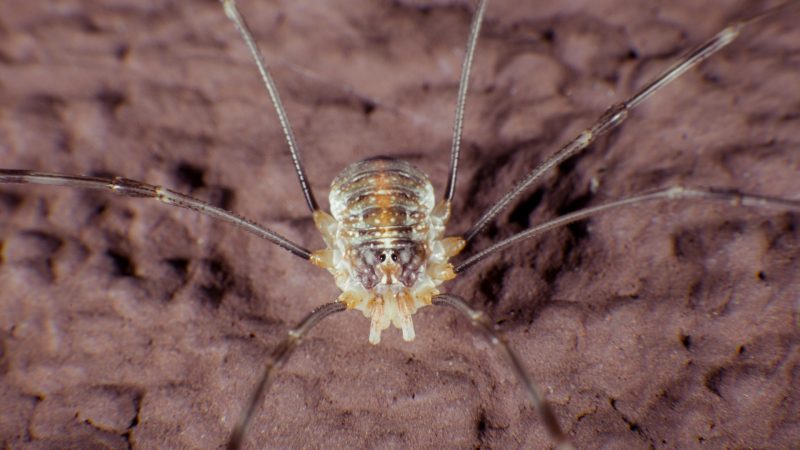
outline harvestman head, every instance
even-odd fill
[[[330,197],[331,210],[328,214],[320,209],[308,181],[288,118],[266,64],[233,0],[222,0],[224,10],[241,34],[255,61],[280,122],[306,203],[326,244],[325,248],[312,252],[270,230],[233,213],[163,187],[123,178],[88,177],[20,170],[0,169],[0,182],[48,184],[95,189],[107,189],[124,196],[156,199],[166,204],[187,208],[234,224],[330,272],[342,293],[336,301],[317,308],[303,319],[273,351],[258,384],[231,435],[227,448],[239,448],[244,440],[248,425],[277,371],[288,359],[299,343],[316,324],[335,313],[356,308],[370,320],[369,343],[379,344],[382,331],[392,325],[401,330],[404,340],[411,341],[415,336],[412,315],[420,308],[431,305],[451,306],[463,314],[513,370],[554,443],[561,448],[572,447],[555,414],[526,370],[521,358],[513,351],[495,325],[481,312],[471,308],[463,298],[443,292],[440,286],[486,258],[519,242],[553,229],[611,210],[656,201],[712,201],[728,203],[732,206],[771,208],[800,211],[800,201],[758,195],[708,187],[675,186],[642,193],[619,200],[579,210],[529,228],[453,264],[449,260],[456,256],[494,219],[548,171],[586,148],[600,136],[619,126],[639,104],[685,72],[735,40],[743,28],[794,6],[799,2],[790,2],[751,18],[730,25],[684,56],[624,102],[612,106],[593,124],[535,168],[487,210],[472,227],[461,235],[446,237],[446,230],[456,186],[462,129],[470,70],[487,1],[480,0],[476,8],[463,63],[457,100],[450,168],[444,195],[437,202],[429,178],[406,162],[391,158],[372,158],[349,165],[333,182]]]

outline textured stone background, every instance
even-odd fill
[[[291,324],[338,294],[329,275],[246,233],[186,211],[104,193],[60,188],[0,185],[0,444],[12,448],[217,448],[223,444],[266,356]],[[788,447],[800,440],[800,265],[800,213],[740,210],[718,204],[652,204],[609,214],[532,241],[488,261],[447,285],[497,320],[551,400],[559,417],[580,448]],[[322,245],[302,200],[278,125],[246,50],[216,1],[17,1],[0,1],[0,166],[88,174],[114,174],[165,185],[233,209],[315,249]],[[466,124],[465,145],[452,230],[461,233],[517,178],[692,45],[765,5],[742,1],[570,1],[557,5],[492,1],[478,50]],[[346,164],[378,153],[404,157],[431,175],[438,192],[444,187],[457,79],[471,11],[466,1],[261,1],[241,5],[272,65],[318,196],[325,206],[329,182]],[[427,308],[416,315],[417,341],[404,343],[393,329],[377,348],[367,344],[368,322],[357,313],[342,314],[321,325],[288,363],[249,431],[252,448],[404,448],[547,447],[548,439],[509,371],[452,311]],[[800,193],[800,9],[748,29],[740,40],[644,104],[619,131],[563,165],[478,238],[474,248],[571,209],[674,183],[721,186],[798,199]]]

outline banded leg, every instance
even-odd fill
[[[692,50],[629,98],[623,102],[612,106],[593,124],[522,178],[513,188],[488,209],[464,235],[465,240],[470,241],[492,220],[544,174],[567,159],[585,149],[599,137],[620,126],[626,119],[630,112],[650,96],[669,84],[690,69],[717,52],[735,40],[743,28],[768,17],[776,15],[800,4],[799,0],[794,0],[766,11],[754,17],[733,23],[699,46]]]
[[[226,16],[232,21],[243,38],[254,60],[277,115],[289,148],[294,168],[298,177],[306,202],[311,212],[317,211],[319,207],[308,182],[306,174],[300,159],[297,143],[276,86],[269,72],[265,61],[246,22],[239,12],[234,0],[221,0]]]
[[[573,448],[566,435],[562,430],[554,413],[534,381],[525,369],[520,359],[495,327],[482,312],[470,308],[463,298],[450,294],[442,294],[434,297],[432,302],[436,305],[453,307],[467,317],[471,323],[492,346],[510,365],[514,374],[523,386],[531,402],[539,414],[550,438],[555,442],[558,448],[564,450]]]
[[[156,199],[165,204],[190,209],[205,215],[228,222],[259,237],[275,244],[296,256],[307,260],[311,259],[311,252],[275,232],[239,215],[221,208],[216,207],[203,201],[171,190],[161,186],[152,185],[130,179],[119,177],[112,178],[71,175],[23,170],[0,169],[0,183],[33,184],[73,187],[77,188],[110,190],[116,194],[129,197],[148,198]]]
[[[296,327],[289,331],[287,336],[272,352],[267,362],[263,373],[237,423],[227,443],[227,450],[235,450],[241,447],[248,426],[258,406],[269,387],[277,370],[283,366],[301,341],[310,330],[327,317],[346,310],[346,305],[339,302],[331,302],[318,307],[303,319]]]
[[[795,200],[728,191],[711,188],[674,186],[632,196],[627,198],[579,210],[548,221],[511,236],[471,256],[454,267],[455,273],[460,273],[486,258],[507,248],[521,241],[526,240],[550,230],[562,227],[571,223],[592,217],[603,212],[619,208],[638,205],[652,201],[667,201],[700,200],[724,202],[736,206],[783,209],[787,210],[800,211],[800,200]]]

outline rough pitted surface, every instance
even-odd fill
[[[76,189],[2,185],[0,195],[0,445],[12,448],[218,448],[223,445],[266,357],[291,325],[338,294],[328,274],[257,238],[228,225],[153,202]],[[800,441],[800,263],[800,214],[695,203],[661,203],[618,211],[551,233],[482,263],[446,286],[497,321],[551,401],[559,418],[579,448],[786,448]],[[0,2],[0,167],[122,176],[167,186],[233,209],[313,249],[323,246],[301,196],[281,132],[242,42],[216,1],[59,1]],[[463,157],[451,230],[459,234],[530,168],[690,47],[723,27],[764,7],[745,1],[622,1],[516,2],[492,1],[477,53],[467,114]],[[405,158],[430,175],[439,194],[445,184],[457,80],[472,9],[466,1],[241,1],[240,3],[271,65],[297,135],[312,186],[325,207],[329,183],[349,162],[380,154]],[[368,321],[355,312],[334,317],[314,331],[279,376],[247,435],[249,448],[544,448],[550,443],[512,374],[461,318],[445,309],[425,308],[415,316],[418,339],[406,344],[393,329],[378,347],[367,344]],[[643,104],[624,126],[548,176],[474,242],[475,250],[538,221],[584,206],[675,183],[718,186],[798,199],[800,184],[800,9],[747,29],[740,40]]]

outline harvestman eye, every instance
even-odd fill
[[[231,428],[227,448],[238,449],[247,441],[250,424],[261,408],[270,408],[267,394],[281,368],[316,325],[334,314],[357,309],[366,318],[363,337],[378,346],[384,331],[395,327],[406,341],[414,340],[417,332],[412,315],[426,306],[446,306],[455,311],[508,367],[525,396],[519,403],[535,410],[551,444],[559,448],[573,448],[571,435],[576,419],[550,403],[531,375],[525,354],[518,353],[497,324],[487,314],[472,306],[472,299],[450,293],[449,282],[467,270],[516,245],[549,231],[612,211],[658,202],[728,205],[727,208],[800,212],[800,200],[737,191],[723,186],[669,185],[641,192],[616,200],[600,202],[534,225],[482,248],[472,248],[476,238],[502,213],[518,202],[545,174],[622,125],[644,101],[695,66],[735,41],[744,30],[783,14],[797,14],[795,0],[732,23],[684,55],[625,100],[610,106],[604,114],[516,182],[511,190],[503,194],[466,230],[448,230],[455,197],[468,85],[487,1],[477,1],[466,48],[456,101],[454,130],[446,186],[438,198],[427,175],[406,161],[389,157],[373,157],[350,164],[331,182],[330,211],[324,211],[318,203],[305,170],[290,122],[264,58],[234,0],[222,0],[223,10],[241,34],[261,76],[281,126],[306,205],[326,246],[313,251],[263,226],[220,207],[161,186],[120,177],[88,176],[0,168],[0,183],[38,184],[110,191],[122,196],[152,199],[233,224],[330,273],[340,291],[339,297],[312,310],[273,348],[237,422]],[[465,249],[469,256],[459,256]]]

